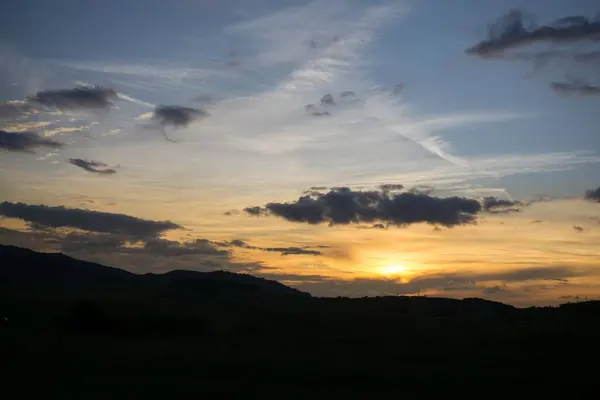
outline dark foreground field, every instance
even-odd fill
[[[433,395],[461,398],[543,396],[553,398],[599,398],[597,369],[600,352],[600,302],[569,304],[554,308],[521,309],[477,299],[457,300],[416,297],[397,297],[354,299],[317,299],[272,282],[230,274],[155,275],[142,277],[57,255],[45,255],[11,247],[0,247],[0,311],[3,321],[0,330],[0,355],[2,392],[22,397],[32,394],[46,398],[140,398],[144,397],[193,398],[427,398]]]

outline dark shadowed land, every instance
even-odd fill
[[[519,308],[479,299],[458,300],[426,297],[316,298],[273,281],[225,272],[202,273],[178,270],[160,275],[141,275],[73,259],[60,254],[44,254],[9,246],[0,246],[0,359],[7,368],[3,371],[4,392],[14,384],[21,395],[36,392],[47,398],[138,398],[156,395],[171,398],[409,398],[460,394],[462,398],[553,394],[568,390],[570,397],[579,398],[579,393],[596,398],[592,377],[599,350],[600,302],[571,303],[549,308]]]

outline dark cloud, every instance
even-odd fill
[[[530,221],[531,225],[532,224],[542,223],[544,221],[540,220],[533,220],[535,221]]]
[[[33,109],[30,105],[25,102],[17,101],[9,101],[7,102],[0,102],[0,121],[5,120],[17,120],[24,116],[28,115]]]
[[[488,37],[466,50],[466,54],[487,58],[502,56],[506,50],[541,42],[565,43],[591,39],[598,39],[600,35],[600,21],[596,20],[591,21],[582,16],[571,16],[559,19],[550,24],[537,27],[530,15],[519,10],[513,9],[490,26]]]
[[[571,82],[573,83],[552,82],[550,85],[553,90],[558,93],[567,95],[576,96],[600,96],[600,86],[595,86],[583,83]]]
[[[351,91],[344,91],[340,93],[340,98],[352,98],[356,97],[356,96],[355,92]]]
[[[329,93],[327,94],[326,94],[321,98],[320,103],[323,106],[335,105],[335,102],[333,96]]]
[[[74,158],[69,159],[69,163],[90,172],[98,174],[115,174],[116,170],[110,168],[106,168],[107,164],[95,161],[87,160],[76,158]]]
[[[370,226],[357,226],[357,229],[388,229],[388,226],[385,224],[378,223]]]
[[[243,210],[246,213],[250,215],[257,216],[265,214],[265,210],[258,206],[251,206],[253,207],[248,207]]]
[[[159,122],[161,126],[183,127],[187,127],[191,122],[208,116],[209,114],[205,111],[200,109],[175,105],[159,105],[154,111],[153,118]]]
[[[516,212],[520,212],[522,210],[516,207],[524,206],[524,202],[508,200],[504,199],[500,199],[496,197],[485,197],[483,200],[483,210],[490,213],[497,214],[504,214]]]
[[[73,255],[78,258],[103,264],[115,266],[139,272],[149,272],[160,273],[176,269],[205,271],[224,270],[257,274],[261,271],[266,271],[271,269],[259,263],[251,263],[235,262],[230,259],[230,252],[218,248],[211,241],[201,239],[185,242],[179,242],[153,238],[138,240],[125,237],[119,234],[87,232],[77,232],[65,233],[58,230],[50,229],[42,231],[18,231],[0,227],[0,243],[30,248],[40,251],[58,251]]]
[[[506,284],[502,284],[504,285],[496,285],[484,288],[482,292],[483,292],[484,295],[493,295],[503,293],[508,291],[508,288]]]
[[[38,147],[42,147],[59,148],[63,146],[63,144],[49,139],[46,139],[33,132],[8,132],[0,129],[0,148],[5,149],[10,151],[31,152]]]
[[[209,113],[200,109],[175,105],[158,105],[155,109],[152,115],[152,118],[163,135],[168,141],[173,141],[167,134],[165,130],[168,126],[174,129],[187,127],[192,122],[209,116]]]
[[[584,197],[587,200],[600,203],[600,186],[596,188],[595,189],[587,190]]]
[[[300,222],[315,224],[326,222],[332,225],[339,224],[384,222],[400,226],[422,222],[450,227],[475,222],[475,216],[481,209],[481,204],[476,200],[458,197],[438,198],[426,195],[410,193],[392,194],[381,191],[354,191],[348,188],[338,188],[325,194],[314,196],[303,196],[290,203],[270,203],[263,207],[251,207],[244,210],[247,214],[256,215],[275,215],[292,222]]]
[[[573,229],[578,233],[580,233],[584,231],[584,228],[580,226],[573,226]]]
[[[117,93],[114,89],[97,86],[87,87],[86,85],[72,89],[50,90],[40,91],[27,100],[31,103],[38,104],[45,107],[64,111],[75,110],[95,110],[108,109],[113,105],[113,101],[118,98]]]
[[[205,239],[199,239],[182,243],[158,238],[154,238],[145,241],[143,251],[149,252],[152,254],[167,257],[189,255],[228,255],[228,251],[217,249],[213,243]]]
[[[215,243],[222,246],[229,247],[236,247],[267,252],[273,252],[280,253],[284,256],[289,255],[307,255],[320,256],[324,254],[319,251],[304,247],[303,248],[297,247],[259,247],[250,245],[242,240],[237,239],[232,241]]]
[[[378,187],[383,191],[398,191],[403,189],[404,187],[404,185],[400,184],[382,184]]]
[[[100,233],[108,233],[137,238],[147,238],[156,237],[168,230],[181,228],[181,226],[169,221],[159,221],[147,220],[123,214],[109,213],[82,209],[68,208],[60,206],[32,205],[20,203],[2,202],[0,206],[0,215],[5,217],[21,219],[33,226],[37,226],[49,228],[73,228]]]
[[[43,240],[48,244],[52,243],[60,246],[61,251],[70,252],[85,251],[91,253],[101,253],[109,251],[114,251],[119,249],[127,243],[127,239],[119,235],[83,232],[74,232],[66,234],[61,234],[48,229],[40,233],[45,236]]]

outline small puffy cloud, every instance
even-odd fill
[[[165,231],[182,228],[181,226],[170,221],[155,221],[138,218],[124,214],[102,212],[83,209],[69,208],[61,206],[31,205],[20,203],[5,202],[0,203],[0,216],[19,219],[27,222],[30,226],[52,228],[74,228],[92,232],[116,234],[130,237],[141,238],[157,237]]]
[[[208,112],[200,109],[174,105],[171,106],[167,105],[159,105],[155,110],[152,117],[159,122],[161,126],[187,127],[191,122],[209,116]]]
[[[408,193],[392,194],[382,191],[354,191],[348,188],[337,188],[325,194],[319,194],[312,196],[303,196],[292,202],[284,203],[272,202],[263,207],[250,207],[243,210],[248,214],[257,216],[264,215],[276,215],[288,221],[315,224],[326,222],[332,225],[358,223],[385,223],[402,226],[422,222],[450,227],[465,224],[474,223],[476,214],[483,208],[477,200],[458,197],[439,198],[421,194]]]
[[[138,116],[137,119],[151,119],[156,123],[162,134],[167,140],[173,142],[173,140],[166,134],[165,129],[166,127],[177,128],[185,128],[192,122],[209,116],[209,113],[200,109],[175,105],[160,105],[155,108],[154,113],[148,114],[148,113]],[[152,127],[151,125],[147,127]]]
[[[32,132],[11,132],[0,130],[0,148],[11,151],[28,152],[33,152],[34,148],[41,147],[59,148],[64,145],[61,143],[41,137],[37,134]]]
[[[69,163],[85,170],[86,171],[98,174],[115,174],[117,171],[111,168],[107,168],[108,165],[100,162],[75,158],[69,159]]]
[[[600,203],[600,186],[596,188],[595,189],[587,190],[584,197],[587,200]]]
[[[335,105],[335,103],[334,99],[332,95],[328,93],[321,98],[320,103],[323,106]]]
[[[109,109],[113,104],[113,100],[119,99],[117,93],[114,89],[97,86],[86,87],[86,85],[72,89],[48,90],[37,92],[35,96],[28,98],[29,103],[38,104],[45,107],[61,111],[94,110]]]

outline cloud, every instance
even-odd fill
[[[383,184],[379,185],[380,190],[384,192],[393,191],[398,191],[403,189],[404,187],[404,185],[400,184]]]
[[[359,278],[347,280],[340,280],[325,276],[320,277],[316,276],[306,282],[300,280],[293,286],[317,296],[343,296],[356,297],[368,295],[374,296],[389,295],[406,295],[422,293],[432,290],[438,292],[452,292],[466,294],[483,291],[489,294],[493,292],[498,293],[493,287],[498,286],[507,290],[507,284],[521,284],[538,281],[544,281],[557,282],[561,285],[567,283],[569,278],[584,276],[585,271],[567,267],[554,266],[518,269],[499,272],[474,272],[427,274],[408,280],[393,279]],[[288,281],[293,281],[292,277],[288,277]]]
[[[0,148],[11,151],[28,152],[33,152],[33,149],[40,147],[61,148],[63,144],[58,142],[40,137],[38,134],[31,132],[9,132],[0,130]]]
[[[237,239],[232,241],[224,242],[214,242],[218,245],[229,247],[237,247],[246,249],[262,251],[267,252],[273,252],[280,253],[284,256],[291,255],[307,255],[320,256],[324,254],[319,251],[307,248],[293,247],[259,247],[250,245],[242,240]]]
[[[600,20],[597,16],[593,21],[583,16],[571,16],[558,19],[552,23],[538,27],[533,21],[533,17],[526,13],[513,9],[490,26],[488,39],[481,41],[472,47],[466,50],[467,54],[486,59],[496,59],[500,58],[533,62],[534,68],[534,73],[552,61],[570,61],[589,66],[600,59],[600,51],[579,52],[553,48],[543,51],[526,53],[506,54],[507,50],[543,42],[554,44],[571,44],[582,41],[591,40],[600,41]],[[600,95],[600,87],[581,82],[564,83],[560,82],[551,82],[550,87],[556,92],[564,95],[577,96],[591,96]]]
[[[28,98],[29,102],[53,109],[62,111],[83,110],[104,110],[108,109],[113,105],[112,101],[118,98],[117,93],[114,89],[97,86],[89,87],[81,86],[73,89],[47,90],[37,92],[35,96]]]
[[[42,251],[60,251],[74,256],[78,258],[127,269],[143,273],[149,272],[158,273],[179,269],[203,271],[224,270],[257,274],[270,268],[259,263],[235,262],[231,260],[229,252],[218,248],[211,242],[205,239],[199,239],[183,242],[179,242],[155,238],[133,239],[120,234],[88,232],[72,232],[66,233],[53,229],[21,231],[0,227],[0,242],[22,247],[27,247]]]
[[[115,135],[121,133],[122,129],[120,128],[114,128],[116,129],[112,129],[102,134],[102,136],[110,136]]]
[[[23,101],[6,101],[4,102],[0,102],[0,121],[7,120],[13,121],[21,118],[21,117],[29,115],[34,110],[30,105]]]
[[[158,105],[152,114],[146,113],[137,117],[137,119],[152,119],[157,125],[164,137],[169,141],[173,141],[165,132],[165,127],[178,128],[184,128],[194,121],[210,116],[209,113],[200,109],[175,105]]]
[[[150,254],[166,257],[189,255],[228,255],[229,253],[225,250],[220,250],[211,242],[205,239],[199,239],[182,243],[158,238],[153,238],[145,241],[142,251],[152,253]]]
[[[187,127],[191,122],[208,116],[207,112],[200,109],[193,108],[174,105],[161,105],[155,108],[153,116],[160,124],[164,126],[183,127]]]
[[[409,192],[410,193],[428,195],[429,195],[436,189],[432,186],[428,185],[418,185],[412,187],[408,190]]]
[[[588,200],[600,203],[600,185],[598,188],[587,190],[584,197],[587,201]]]
[[[243,210],[249,215],[275,215],[283,218],[288,221],[315,224],[326,222],[332,225],[340,224],[385,222],[402,226],[422,222],[450,227],[458,225],[474,223],[476,214],[481,210],[481,204],[476,200],[458,197],[437,198],[426,195],[410,193],[392,194],[380,191],[354,191],[348,188],[341,188],[321,195],[309,196],[303,196],[294,202],[286,203],[269,203],[264,207],[250,207]]]
[[[504,285],[496,285],[484,288],[482,292],[485,295],[493,295],[506,292],[508,291],[508,288],[506,284],[502,284]]]
[[[151,103],[146,102],[120,92],[116,94],[118,98],[128,101],[132,103],[152,108],[156,107],[156,105]]]
[[[466,54],[487,58],[502,57],[507,50],[539,42],[570,43],[585,40],[594,40],[600,38],[600,20],[591,21],[582,16],[572,16],[559,19],[550,24],[537,27],[528,20],[530,16],[522,11],[513,9],[490,26],[488,39],[483,40],[466,50]]]
[[[31,205],[20,203],[5,202],[0,203],[0,215],[5,217],[21,219],[31,226],[51,228],[71,228],[100,233],[108,233],[138,238],[148,238],[157,237],[166,231],[183,228],[181,226],[170,221],[156,221],[137,218],[129,215],[103,212],[82,209],[68,208],[61,206]]]
[[[575,83],[570,83],[552,82],[550,85],[553,90],[558,93],[573,96],[600,96],[600,86],[593,86],[588,84],[573,82]]]
[[[585,229],[580,226],[573,226],[573,229],[578,233],[580,233],[584,231],[584,230]]]
[[[491,213],[498,214],[505,214],[515,212],[519,212],[522,210],[516,207],[519,207],[526,205],[519,201],[510,200],[497,198],[498,197],[485,197],[483,200],[483,207],[484,211]]]
[[[176,86],[188,88],[193,87],[201,88],[207,81],[222,78],[231,78],[234,74],[216,65],[210,68],[198,68],[194,66],[183,66],[178,64],[165,62],[161,60],[155,60],[150,64],[138,64],[118,63],[107,61],[81,61],[75,60],[65,61],[49,60],[55,64],[68,68],[104,74],[111,77],[111,81],[124,86],[131,86],[137,88],[156,90],[162,90]],[[141,102],[140,105],[147,106],[151,103]]]
[[[116,170],[109,168],[103,168],[108,166],[106,164],[95,161],[81,159],[79,158],[69,158],[69,163],[90,172],[98,174],[115,174]]]

